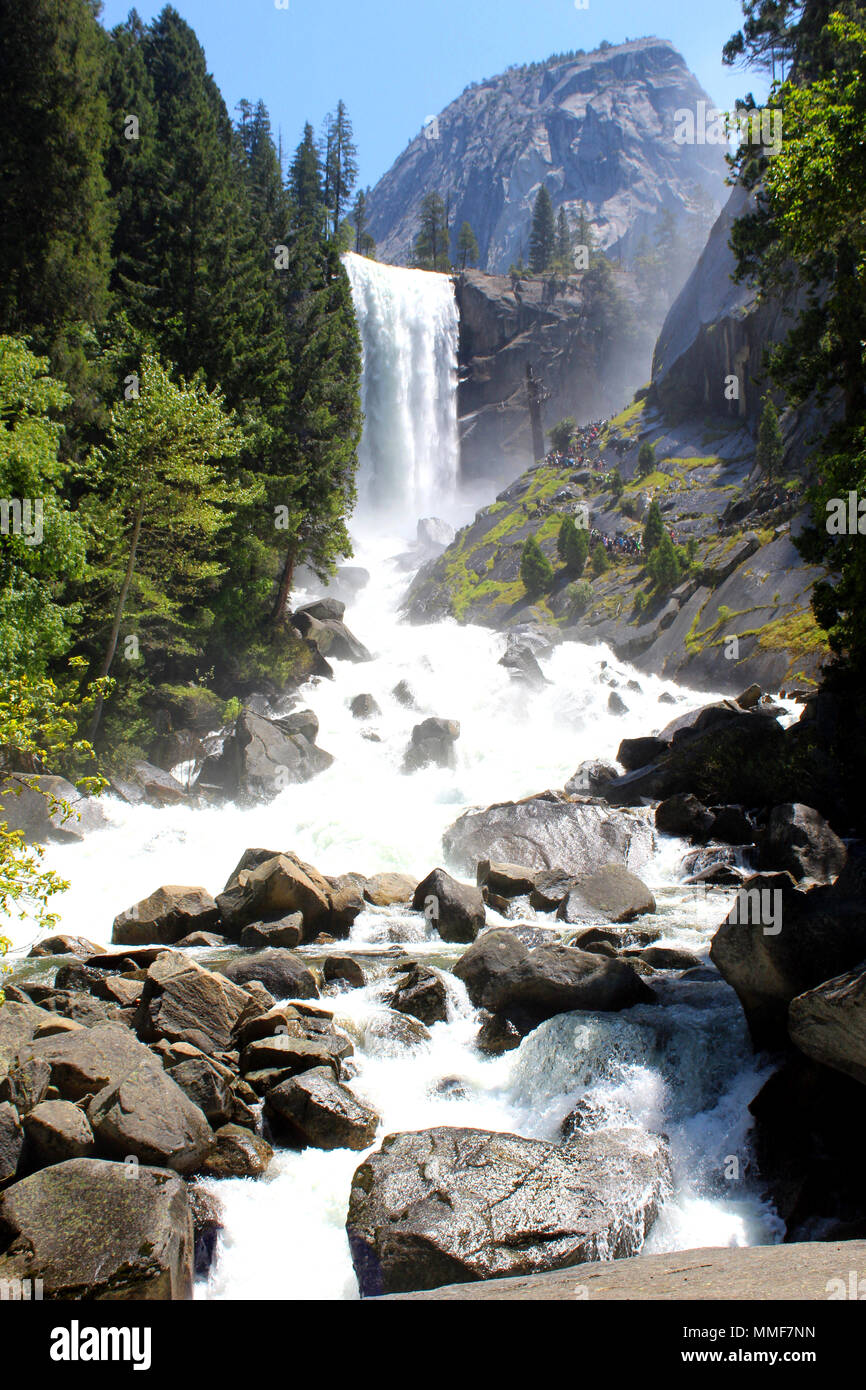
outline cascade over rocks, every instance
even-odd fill
[[[373,1143],[380,1119],[373,1109],[359,1101],[347,1087],[336,1080],[330,1068],[316,1067],[282,1082],[266,1094],[265,1113],[275,1132],[297,1147],[313,1147],[325,1150],[342,1149],[363,1150]]]
[[[438,1287],[442,1284],[558,1269],[604,1254],[614,1258],[636,1252],[651,1227],[669,1183],[669,1161],[662,1141],[637,1130],[617,1130],[581,1137],[561,1146],[480,1129],[439,1128],[389,1135],[354,1174],[346,1229],[362,1297]]]
[[[350,631],[341,620],[333,616],[322,617],[311,610],[323,611],[322,604],[329,608],[334,604],[335,600],[323,600],[296,611],[292,618],[292,625],[300,635],[313,643],[322,657],[360,663],[373,660],[371,653]]]
[[[546,1018],[579,1009],[593,1011],[617,1011],[654,1000],[653,993],[630,966],[621,960],[608,959],[556,943],[543,943],[531,948],[508,929],[490,929],[465,952],[454,968],[454,974],[464,982],[473,1004],[507,1016],[522,1026],[534,1027]]]
[[[0,1280],[41,1279],[48,1299],[185,1300],[192,1298],[194,1245],[192,1215],[184,1181],[162,1168],[140,1167],[131,1182],[127,1164],[82,1158],[56,1164],[18,1182],[0,1197],[0,1226],[8,1242],[0,1259]]]
[[[465,812],[442,836],[446,857],[461,871],[474,874],[479,860],[505,861],[539,869],[561,868],[573,876],[589,874],[614,861],[637,873],[653,857],[653,832],[644,813],[614,809],[607,805],[567,800],[563,794],[548,792],[517,802],[508,802]]]
[[[87,835],[106,827],[109,823],[104,811],[95,799],[83,796],[73,784],[58,776],[27,773],[26,778],[11,776],[0,779],[0,804],[3,808],[3,819],[10,831],[22,831],[26,843],[65,842],[82,841]],[[58,802],[63,802],[72,810],[68,817]]]
[[[390,1007],[402,1013],[411,1015],[428,1026],[440,1021],[448,1021],[448,987],[442,974],[438,969],[418,963],[412,966],[407,973],[401,975],[392,994],[386,1000]]]

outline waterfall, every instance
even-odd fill
[[[459,473],[459,451],[456,402],[457,380],[458,311],[452,283],[447,275],[386,265],[348,252],[343,258],[349,278],[363,347],[362,404],[366,422],[360,449],[358,486],[360,510],[412,519],[439,508],[455,494]]]

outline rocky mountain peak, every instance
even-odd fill
[[[541,184],[547,185],[555,205],[575,216],[584,203],[601,248],[629,259],[645,236],[651,237],[666,209],[680,222],[716,215],[724,197],[725,163],[719,146],[678,144],[674,140],[675,111],[711,101],[669,40],[649,37],[507,70],[499,76],[472,85],[419,132],[372,191],[367,208],[380,259],[396,263],[410,262],[422,197],[436,190],[447,200],[454,231],[467,219],[477,233],[483,269],[501,274],[527,250],[532,209]]]

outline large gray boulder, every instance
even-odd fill
[[[653,855],[653,831],[645,812],[614,809],[606,805],[571,801],[563,795],[550,792],[518,802],[507,802],[463,814],[442,836],[447,859],[459,870],[474,875],[479,860],[507,861],[535,869],[562,868],[573,876],[588,875],[615,861],[638,874]]]
[[[285,1080],[266,1094],[265,1111],[275,1131],[282,1139],[299,1147],[311,1147],[327,1150],[342,1149],[363,1150],[373,1142],[380,1118],[372,1108],[364,1104],[345,1086],[338,1082],[330,1068],[315,1067]]]
[[[0,1280],[42,1280],[46,1299],[81,1300],[183,1300],[192,1298],[194,1241],[192,1220],[185,1182],[161,1168],[137,1167],[132,1179],[129,1165],[90,1159],[77,1159],[51,1166],[15,1184],[0,1199],[0,1225],[9,1241],[0,1257]]]
[[[808,883],[825,884],[834,881],[846,863],[847,853],[845,846],[818,811],[800,803],[789,803],[774,807],[770,814],[761,846],[761,866],[769,869],[789,871],[795,879]]]
[[[230,1048],[233,1032],[246,1017],[264,1011],[241,986],[220,973],[208,970],[189,957],[178,952],[164,952],[148,968],[136,1019],[139,1034],[149,1043],[163,1038],[172,1042],[185,1041],[207,1053],[224,1051]]]
[[[814,1060],[843,1072],[866,1085],[866,966],[861,965],[858,969],[828,980],[793,999],[789,1007],[788,1023],[790,1038],[799,1049]]]
[[[46,1101],[34,1107],[24,1118],[24,1128],[27,1140],[29,1166],[42,1167],[72,1159],[95,1156],[96,1147],[93,1132],[85,1114],[79,1107],[67,1101]]]
[[[104,828],[110,823],[103,809],[96,800],[84,796],[70,783],[60,776],[28,774],[0,777],[0,806],[3,821],[12,832],[20,830],[28,843],[43,843],[47,841],[68,842],[81,841],[90,833]]]
[[[796,887],[788,873],[755,875],[740,888],[735,906],[714,936],[709,956],[722,975],[738,994],[757,1047],[785,1047],[788,1039],[788,1007],[793,999],[830,979],[856,968],[866,957],[866,855],[851,853],[835,884],[804,890]]]
[[[604,867],[573,886],[557,910],[557,917],[569,923],[592,922],[598,920],[615,923],[628,923],[641,915],[655,911],[656,903],[652,892],[642,880],[620,865],[611,864]]]
[[[106,1087],[90,1101],[87,1114],[100,1154],[122,1160],[133,1156],[138,1162],[186,1174],[197,1170],[213,1147],[214,1133],[203,1114],[151,1055],[150,1061],[139,1066],[115,1085]]]
[[[291,914],[300,913],[303,919],[305,939],[310,941],[323,930],[334,936],[346,936],[357,915],[364,909],[364,901],[357,883],[329,879],[291,853],[277,854],[266,850],[252,849],[246,851],[223,891],[216,899],[226,933],[237,935],[247,924],[280,920]]]
[[[314,615],[309,608],[296,611],[292,619],[292,624],[300,634],[315,645],[321,656],[331,660],[336,659],[359,663],[373,660],[371,653],[354,635],[342,621],[334,617],[321,618]]]
[[[486,920],[483,896],[477,887],[463,884],[454,879],[441,868],[437,868],[418,884],[412,900],[413,909],[424,912],[436,928],[443,940],[463,943],[474,941]]]
[[[154,943],[174,944],[195,930],[210,930],[219,927],[220,915],[216,902],[205,889],[198,887],[185,887],[170,885],[159,888],[146,898],[120,913],[114,920],[111,939],[114,944],[139,945]]]
[[[414,726],[404,758],[403,769],[407,772],[412,772],[430,765],[453,769],[456,765],[456,756],[455,745],[460,735],[460,724],[456,721],[435,717],[431,717]]]
[[[231,732],[222,739],[221,746],[204,761],[198,783],[200,787],[219,791],[228,797],[251,801],[271,799],[290,785],[307,782],[332,765],[334,757],[317,746],[309,736],[311,728],[304,732],[290,721],[270,720],[246,708],[237,719]]]
[[[291,951],[277,948],[267,948],[241,957],[221,968],[221,972],[232,982],[242,985],[258,979],[275,999],[310,999],[318,997],[318,988],[314,977],[301,958]]]
[[[561,1147],[508,1134],[443,1127],[424,1131],[389,1135],[354,1174],[346,1227],[362,1297],[438,1287],[443,1284],[561,1269],[598,1256],[600,1249],[613,1258],[635,1253],[641,1244],[670,1185],[669,1164],[663,1141],[637,1130],[619,1130],[581,1136]]]
[[[155,1064],[155,1059],[149,1049],[123,1024],[111,1022],[36,1038],[21,1048],[18,1061],[23,1064],[32,1058],[47,1062],[51,1071],[51,1084],[63,1099],[75,1102],[93,1096],[107,1087],[115,1086],[127,1075],[143,1064]]]
[[[529,947],[514,932],[507,929],[490,929],[463,954],[454,968],[454,974],[464,982],[473,1004],[507,1016],[530,1026],[556,1014],[580,1009],[594,1011],[619,1011],[639,1003],[652,1002],[655,997],[631,966],[623,962],[551,942]]]
[[[6,999],[0,1005],[0,1082],[14,1064],[19,1052],[32,1038],[38,1027],[49,1021],[46,1011],[33,1004]]]

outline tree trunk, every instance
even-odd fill
[[[274,628],[278,628],[283,621],[288,600],[291,591],[296,560],[295,550],[290,546],[287,550],[280,581],[278,592],[272,612],[271,622]]]
[[[100,678],[108,677],[116,651],[120,627],[135,567],[144,511],[144,502],[141,500],[136,513],[130,543],[130,551],[126,570],[116,607],[108,646],[100,673]],[[100,723],[104,701],[101,695],[97,700],[92,718],[89,735],[90,741],[94,740]]]

